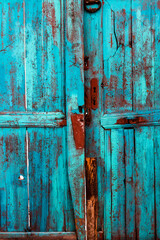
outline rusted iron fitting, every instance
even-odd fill
[[[84,0],[84,7],[86,11],[90,13],[94,13],[98,11],[101,7],[101,1],[99,0]],[[92,9],[92,5],[97,5],[97,7],[93,7]]]

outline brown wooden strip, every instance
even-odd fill
[[[87,198],[87,239],[89,240],[93,240],[93,239],[97,240],[97,225],[98,207],[98,199],[97,180],[97,163],[96,158],[86,158],[86,180]]]

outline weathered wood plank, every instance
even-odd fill
[[[126,195],[125,188],[125,171],[124,150],[124,133],[123,129],[113,129],[111,132],[111,137],[112,165],[112,237],[118,239],[125,239],[126,235],[125,236],[126,232],[125,225],[126,227],[125,218],[126,220],[125,211],[125,193]]]
[[[73,213],[69,204],[71,201],[71,196],[69,190],[67,171],[66,153],[65,144],[66,138],[65,134],[66,128],[56,129],[37,129],[33,128],[28,130],[29,138],[29,171],[30,177],[29,181],[30,197],[31,225],[32,231],[43,231],[41,232],[50,231],[66,231],[66,220],[72,232],[75,230],[74,223],[74,218]],[[69,216],[67,215],[69,210]]]
[[[0,231],[23,231],[27,228],[28,222],[28,205],[27,182],[27,166],[25,152],[25,129],[1,129],[0,132]],[[21,181],[19,178],[21,174],[25,178]]]
[[[20,113],[0,113],[0,127],[23,127],[62,127],[66,125],[65,115],[63,113],[59,112],[39,113],[40,112],[35,113],[23,112],[24,113],[18,112]]]
[[[38,113],[40,112],[35,113],[23,112],[11,113],[7,112],[9,113],[0,113],[0,127],[23,127],[62,127],[66,125],[65,115],[63,113],[59,112],[50,112],[48,113],[44,112]]]
[[[155,127],[154,130],[154,152],[155,160],[154,164],[155,178],[155,187],[154,185],[155,193],[155,235],[157,239],[160,239],[160,227],[159,229],[160,223],[160,173],[160,160],[159,162],[160,156],[160,127]]]
[[[84,55],[83,38],[83,5],[81,0],[67,0],[66,3],[66,12],[65,10],[66,18],[66,27],[65,38],[66,46],[65,55],[66,77],[66,95],[67,129],[67,150],[68,170],[70,186],[74,211],[75,223],[76,227],[77,239],[86,239],[85,218],[85,162],[84,147],[82,148],[75,143],[76,135],[78,133],[82,133],[79,136],[82,142],[84,142],[84,115],[82,109],[84,105],[84,78],[83,59]],[[71,118],[73,114],[78,114],[77,121],[77,128],[73,127],[72,124]],[[81,130],[79,132],[79,127]]]
[[[104,239],[110,240],[112,235],[112,160],[111,141],[111,132],[110,130],[106,130],[105,135],[105,173],[105,179],[104,198]]]
[[[16,232],[12,232],[4,233],[0,232],[0,240],[3,239],[21,240],[22,239],[41,239],[46,240],[46,238],[50,240],[77,240],[77,237],[75,232],[30,232],[26,233]],[[98,240],[102,240],[103,238],[103,232],[98,232]]]
[[[152,6],[152,1],[148,0],[134,0],[132,4],[133,24],[132,32],[133,46],[133,90],[134,95],[133,98],[133,107],[134,111],[139,110],[146,110],[153,109],[154,107],[154,54],[153,56],[154,48],[154,40],[152,34],[152,9],[151,4]]]
[[[101,118],[101,124],[105,129],[114,128],[126,128],[143,126],[160,125],[160,111],[158,110],[147,110],[145,111],[140,111],[124,113],[106,114]]]
[[[126,192],[126,212],[125,210],[126,218],[126,239],[135,239],[136,237],[135,218],[135,165],[134,156],[135,152],[134,139],[134,129],[125,129],[124,132],[124,138],[125,158],[125,172]]]
[[[7,233],[0,233],[0,239],[18,239],[42,239],[46,240],[47,237],[47,239],[56,240],[76,240],[76,234],[73,232],[30,232],[24,233],[26,232],[21,233],[15,232],[9,232]]]
[[[98,210],[98,198],[97,179],[97,159],[95,158],[86,158],[86,185],[87,197],[86,201],[87,213],[87,239],[90,240],[94,239],[97,240],[97,228]]]
[[[103,99],[104,111],[108,113],[113,112],[117,112],[132,111],[132,53],[131,46],[132,48],[131,29],[131,1],[120,1],[114,0],[110,1],[106,0],[104,1],[103,10],[103,51],[104,67],[103,92]]]
[[[64,5],[63,0],[59,1],[48,0],[48,1],[39,0],[37,1],[25,1],[25,14],[26,22],[25,20],[26,52],[26,83],[27,105],[27,110],[45,111],[49,111],[64,110],[64,60],[63,53],[64,49],[63,42],[64,37],[63,36],[64,29],[63,10]]]
[[[154,74],[154,108],[156,109],[160,109],[160,71],[160,65],[159,61],[160,57],[160,9],[159,0],[154,0],[156,1],[152,1],[152,6],[151,4],[152,10],[152,38],[153,44],[152,48],[153,54],[152,61],[154,65],[154,70],[153,68]]]
[[[24,6],[23,1],[15,0],[11,1],[1,0],[0,3],[0,12],[1,16],[0,21],[0,36],[1,34],[0,43],[0,104],[0,111],[25,111],[25,103],[24,99],[25,91],[25,81],[24,58],[24,50],[25,52],[24,45]]]
[[[86,11],[84,13],[84,47],[85,59],[88,59],[86,69],[84,73],[85,77],[85,105],[86,111],[90,112],[89,120],[87,124],[87,116],[86,119],[86,124],[85,128],[86,134],[85,138],[86,146],[85,144],[86,150],[86,157],[93,158],[97,158],[97,170],[98,192],[98,226],[97,226],[99,230],[103,230],[103,214],[104,214],[103,210],[104,206],[103,199],[103,170],[104,172],[103,165],[104,161],[101,157],[101,143],[100,145],[101,137],[101,127],[98,123],[98,119],[101,113],[102,108],[101,107],[101,85],[103,77],[103,56],[102,29],[102,8],[94,14],[91,14]],[[94,107],[93,103],[93,96],[91,92],[93,93],[93,81],[96,88],[95,101],[96,103]]]
[[[154,217],[155,217],[154,210],[154,157],[153,130],[153,127],[142,127],[135,130],[135,147],[136,151],[135,151],[136,173],[136,220],[137,238],[140,239],[154,239],[155,230],[155,226]]]
[[[65,23],[64,16],[64,0],[54,1],[56,0],[43,0],[42,6],[43,10],[43,18],[42,22],[43,26],[42,46],[43,50],[43,58],[42,62],[43,62],[42,68],[43,80],[43,89],[44,103],[45,101],[44,107],[45,111],[51,111],[60,110],[64,111],[65,107],[64,102],[64,87],[65,89],[64,82],[65,84],[64,75],[64,28]]]

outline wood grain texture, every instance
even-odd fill
[[[159,105],[159,17],[160,5],[158,0],[154,1],[145,1],[135,0],[126,2],[122,0],[120,1],[103,1],[103,17],[102,21],[103,31],[103,40],[104,78],[102,86],[103,97],[102,99],[103,109],[101,113],[101,125],[105,132],[105,140],[103,145],[105,150],[105,166],[104,177],[107,188],[104,186],[104,239],[150,239],[159,238],[159,174]],[[121,220],[117,222],[117,216],[116,211],[118,211]],[[124,185],[119,183],[124,179]],[[124,159],[123,163],[117,160]],[[102,143],[104,136],[102,135]],[[117,185],[119,186],[117,191]]]
[[[155,192],[154,190],[155,204],[155,234],[157,239],[160,238],[160,230],[159,226],[160,222],[160,173],[159,175],[160,169],[160,160],[159,162],[160,156],[160,129],[159,127],[155,127],[154,130],[154,148],[155,146],[154,152],[155,156],[154,163],[154,167],[155,173],[154,171],[155,177],[154,181],[155,187],[154,185]]]
[[[38,129],[33,128],[28,130],[29,138],[29,171],[30,177],[29,182],[30,200],[31,222],[31,227],[32,231],[46,232],[49,231],[56,231],[60,232],[68,230],[69,227],[71,232],[75,230],[74,223],[73,208],[71,204],[71,199],[68,180],[66,156],[65,139],[66,141],[66,129],[50,129],[46,128]]]
[[[28,134],[29,138],[29,142],[23,143],[26,148],[27,162],[27,169],[30,168],[27,174],[28,186],[23,187],[23,191],[29,190],[29,200],[26,192],[27,204],[24,200],[23,204],[30,205],[26,216],[28,223],[23,218],[17,227],[17,221],[24,217],[23,210],[21,218],[19,216],[19,211],[17,211],[18,220],[14,220],[16,213],[12,214],[10,222],[7,226],[3,225],[6,231],[12,231],[15,225],[18,231],[24,232],[29,227],[29,217],[31,220],[31,231],[75,231],[75,224],[77,233],[78,239],[85,239],[85,188],[84,147],[80,150],[76,149],[72,132],[71,115],[72,110],[79,110],[79,106],[84,106],[84,99],[83,95],[84,91],[83,63],[82,14],[82,1],[76,1],[33,0],[20,2],[17,1],[0,1],[0,9],[2,16],[0,23],[1,38],[0,43],[0,56],[1,62],[0,64],[1,82],[6,84],[1,84],[0,88],[1,112],[1,127],[7,127],[6,131],[15,131],[7,128],[18,127],[23,127],[18,132]],[[81,124],[84,132],[84,118],[82,112],[82,120]],[[68,123],[67,128],[65,127],[66,123],[65,114],[66,110]],[[11,172],[15,170],[11,164]],[[78,104],[73,104],[76,98]],[[12,186],[9,181],[8,188]],[[59,130],[53,129],[60,126]],[[3,202],[3,207],[8,204]],[[22,226],[26,224],[25,230]],[[68,102],[66,108],[65,102]],[[3,142],[2,148],[5,146]],[[16,141],[21,146],[21,143]]]
[[[97,240],[97,227],[98,209],[98,198],[97,179],[97,159],[95,158],[86,158],[86,182],[87,200],[86,198],[87,204],[87,239],[90,240],[94,239]]]
[[[137,235],[138,239],[142,239],[147,238],[153,239],[154,238],[155,230],[155,226],[154,217],[155,219],[154,210],[154,155],[153,132],[153,127],[146,127],[142,128],[136,129],[135,134],[135,146],[136,152],[135,154],[136,170],[136,221]]]
[[[16,240],[25,239],[40,239],[47,240],[45,239],[54,240],[76,240],[76,234],[73,232],[42,232],[22,233],[14,232],[16,233],[11,232],[9,233],[0,233],[0,239],[13,239],[11,240],[18,239]]]
[[[103,18],[102,22],[103,30],[103,59],[104,63],[103,68],[104,68],[103,87],[103,107],[105,113],[116,112],[121,112],[128,111],[132,110],[132,53],[131,46],[132,48],[131,29],[131,1],[127,1],[105,0],[103,6]]]
[[[125,171],[124,150],[124,134],[123,129],[115,129],[117,130],[112,130],[111,134],[112,148],[111,146],[112,152],[112,234],[113,238],[118,238],[118,237],[122,239],[126,237],[125,232]]]
[[[152,35],[153,33],[152,28],[153,24],[152,13],[152,1],[147,0],[143,1],[135,0],[132,5],[132,11],[133,25],[132,29],[133,51],[133,90],[134,94],[133,99],[133,106],[134,110],[148,110],[154,108],[154,54],[154,40]]]
[[[15,127],[56,127],[62,127],[66,125],[66,121],[65,116],[63,113],[59,112],[48,112],[50,113],[42,112],[34,112],[36,113],[28,112],[21,112],[13,113],[9,112],[7,113],[0,113],[0,127],[6,127],[10,128]]]
[[[104,114],[101,119],[101,123],[102,127],[106,129],[115,128],[127,128],[145,126],[153,126],[160,125],[160,111],[158,110],[147,110],[145,111],[128,112],[122,113]]]
[[[84,148],[80,149],[76,149],[76,144],[74,138],[73,128],[71,118],[72,114],[84,114],[81,111],[84,105],[84,71],[83,60],[84,56],[83,35],[83,9],[82,5],[83,1],[79,0],[67,0],[66,3],[66,27],[65,38],[66,46],[65,55],[66,77],[66,92],[67,132],[67,151],[68,169],[70,186],[72,199],[74,210],[75,223],[77,236],[78,239],[86,239],[85,218],[85,161]],[[84,115],[82,121],[83,122],[79,122],[79,127],[84,128]]]
[[[20,231],[24,232],[27,227],[28,223],[28,205],[27,182],[27,166],[25,152],[25,129],[9,129],[1,128],[0,135],[0,232],[13,231],[13,232]],[[24,176],[24,180],[19,180],[20,175]]]
[[[51,0],[47,1],[40,0],[36,1],[25,1],[25,32],[26,42],[25,46],[26,50],[26,87],[27,109],[31,111],[49,111],[64,110],[64,58],[63,54],[64,50],[63,42],[64,36],[64,23],[63,6],[64,8],[63,0],[59,1],[55,1]]]
[[[101,180],[103,183],[103,170],[104,160],[101,155],[101,151],[103,151],[100,146],[101,146],[101,127],[98,120],[102,110],[101,105],[101,85],[103,77],[103,70],[102,66],[103,62],[103,53],[102,32],[102,8],[94,14],[91,14],[85,11],[84,14],[84,50],[85,56],[88,60],[88,70],[87,67],[84,73],[85,79],[85,106],[86,112],[89,112],[89,120],[87,123],[87,115],[86,118],[85,133],[86,133],[85,137],[86,147],[86,157],[91,158],[97,158],[97,172],[98,194],[98,223],[97,227],[99,231],[103,231],[103,200],[104,202],[103,193],[103,184],[101,184]],[[94,83],[96,87],[96,94],[94,95],[92,87],[93,88]],[[95,106],[93,106],[93,98],[96,97]]]
[[[0,21],[0,70],[0,111],[25,111],[25,81],[24,58],[24,15],[24,8],[23,1],[10,1],[0,0],[0,12],[1,16]]]
[[[159,177],[158,173],[159,169],[159,162],[158,158],[159,154],[159,139],[158,135],[159,131],[159,127],[147,127],[142,127],[134,129],[114,129],[105,131],[105,183],[106,187],[104,191],[104,239],[152,239],[156,236],[159,236],[159,230],[158,226],[159,220]]]
[[[152,45],[153,52],[152,61],[154,65],[154,102],[154,107],[155,109],[159,109],[160,107],[160,91],[159,93],[160,85],[160,65],[159,61],[160,57],[160,20],[160,11],[159,0],[155,0],[157,1],[153,1],[152,6],[152,35],[153,47]]]
[[[105,181],[104,198],[104,239],[111,239],[112,233],[112,159],[111,140],[111,132],[112,131],[108,130],[106,132],[105,130],[104,148],[105,162],[104,169],[105,167],[104,173],[105,177]]]
[[[126,192],[125,201],[126,207],[125,211],[126,217],[126,238],[129,239],[135,239],[136,237],[136,228],[135,209],[135,189],[136,185],[135,180],[136,175],[135,168],[135,150],[134,133],[135,135],[134,129],[125,129],[124,132],[124,144],[125,164],[125,179],[126,185],[125,183]]]

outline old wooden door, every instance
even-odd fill
[[[25,238],[64,239],[76,239],[76,232],[79,239],[85,239],[85,199],[84,168],[84,122],[82,110],[84,103],[83,58],[82,5],[80,0],[23,0],[0,0],[0,121],[0,239],[5,238]],[[81,142],[76,138],[77,130],[81,137]]]
[[[84,19],[85,85],[86,106],[87,110],[86,143],[86,153],[87,161],[92,158],[91,163],[95,158],[97,162],[97,179],[94,177],[95,185],[98,181],[98,187],[89,193],[89,181],[87,181],[87,192],[88,212],[90,209],[90,200],[94,199],[96,203],[98,194],[98,221],[96,211],[89,216],[92,222],[92,226],[88,221],[88,229],[90,232],[90,239],[97,234],[91,230],[96,229],[96,220],[97,222],[97,231],[103,231],[105,240],[114,239],[160,239],[160,125],[160,9],[160,1],[156,0],[103,0],[100,10],[94,13],[85,12]],[[94,214],[95,221],[92,220]]]

